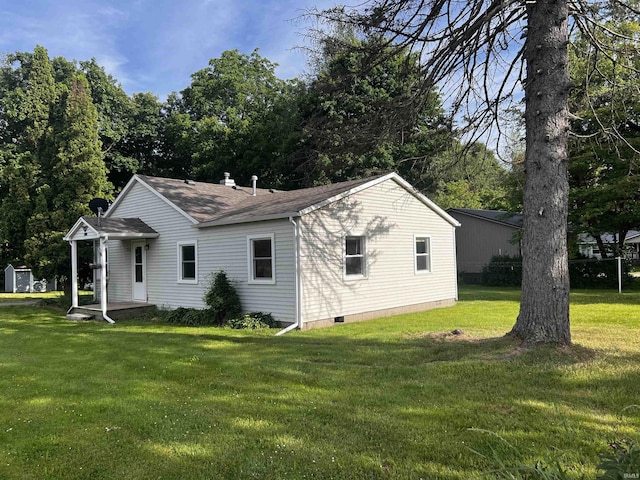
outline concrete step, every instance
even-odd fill
[[[93,315],[90,315],[82,313],[70,313],[66,315],[66,318],[71,321],[83,321],[90,320],[94,318]]]

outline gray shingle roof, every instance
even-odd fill
[[[578,242],[586,244],[596,244],[596,239],[587,233],[579,233],[578,236]],[[603,243],[608,244],[612,244],[617,243],[617,235],[608,233],[600,235]],[[635,230],[631,230],[626,233],[625,242],[636,240],[636,239],[640,234],[640,232]],[[635,241],[632,243],[636,243]]]
[[[103,217],[99,219],[97,217],[89,216],[83,216],[82,219],[99,233],[111,234],[142,235],[157,235],[157,232],[141,220],[138,218],[117,218]]]
[[[378,178],[382,175],[362,179],[303,189],[288,191],[272,191],[264,189],[257,189],[256,196],[253,196],[251,187],[239,187],[235,188],[223,185],[200,182],[188,183],[175,179],[139,175],[138,178],[147,184],[188,215],[201,224],[232,223],[248,222],[266,217],[281,217],[298,214],[303,210]]]
[[[523,228],[523,214],[496,210],[469,209],[463,208],[452,208],[447,210],[449,213],[454,214],[458,212],[480,218],[504,224],[518,228]]]

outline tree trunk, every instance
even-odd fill
[[[522,339],[527,344],[547,343],[566,344],[571,342],[569,319],[569,282],[567,240],[568,186],[568,97],[570,82],[568,71],[568,9],[566,0],[539,0],[527,3],[528,26],[525,53],[527,68],[525,121],[526,125],[526,140],[524,204],[523,263],[522,296],[519,315],[511,333]]]
[[[592,236],[596,241],[596,243],[600,252],[601,259],[605,259],[609,257],[609,254],[603,240],[602,241],[602,236],[599,234],[592,234]]]

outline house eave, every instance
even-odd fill
[[[461,211],[455,208],[449,209],[454,211],[458,214],[465,215],[472,218],[486,221],[488,222],[497,224],[511,228],[515,230],[523,230],[523,226],[518,226],[502,221],[489,218],[479,215],[475,215],[471,213],[467,212]],[[458,227],[462,224],[458,223]]]
[[[77,231],[81,228],[85,228],[84,236],[80,239],[85,240],[91,240],[99,238],[99,232],[96,230],[87,222],[81,217],[76,222],[73,226],[63,238],[63,240],[67,241],[71,241],[75,235]]]
[[[202,222],[193,226],[196,229],[219,226],[231,225],[257,222],[273,220],[286,219],[293,217],[297,217],[301,216],[301,212],[286,212],[282,213],[252,217],[244,217],[233,219],[223,219],[206,222]]]
[[[121,233],[105,233],[102,237],[110,239],[126,240],[145,239],[154,239],[159,237],[159,233],[130,233],[125,232]]]
[[[110,217],[122,200],[135,184],[138,183],[143,186],[160,199],[183,216],[194,225],[198,224],[197,220],[180,208],[150,185],[144,181],[136,174],[128,182],[114,201],[106,213],[104,217]]]

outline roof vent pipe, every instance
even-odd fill
[[[228,186],[235,186],[235,182],[234,180],[230,178],[230,173],[228,172],[224,172],[224,179],[219,182],[221,185]]]
[[[255,196],[256,196],[257,192],[257,183],[258,177],[255,175],[254,174],[251,178],[252,184],[252,195]]]

